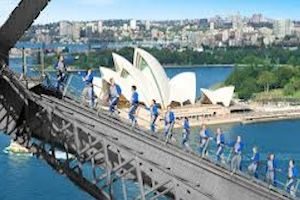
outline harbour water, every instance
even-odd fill
[[[0,196],[0,200],[28,200],[32,199],[39,200],[63,200],[70,199],[87,200],[94,199],[84,192],[80,190],[63,176],[62,176],[57,173],[43,161],[36,158],[28,156],[19,156],[7,154],[3,151],[5,147],[9,145],[10,139],[2,133],[0,135],[0,184],[1,189]]]
[[[91,197],[79,189],[66,178],[58,174],[49,167],[45,162],[34,157],[16,157],[12,155],[5,154],[2,150],[9,144],[9,138],[0,133],[0,187],[1,185],[0,199],[7,200],[30,199],[42,200],[53,199],[59,200],[72,199],[80,199],[78,200],[93,199]],[[297,166],[299,166],[300,156],[299,140],[300,138],[300,120],[290,120],[286,121],[281,121],[265,123],[251,124],[244,125],[238,124],[227,125],[221,126],[225,132],[227,141],[233,141],[237,135],[241,135],[245,144],[244,159],[246,161],[251,154],[251,150],[253,146],[258,146],[261,153],[261,158],[265,160],[268,153],[272,152],[276,154],[278,162],[280,168],[282,168],[284,174],[287,167],[288,159],[292,158],[296,160]],[[197,86],[198,96],[201,87],[210,87],[225,80],[233,68],[219,67],[207,67],[195,68],[185,67],[177,68],[167,68],[166,71],[170,78],[183,71],[194,71],[197,75]],[[198,138],[199,128],[193,128],[190,144],[195,150],[198,144]],[[208,128],[212,137],[217,127],[212,126]],[[177,137],[180,141],[181,130],[177,130]],[[19,70],[18,64],[15,64],[16,70]],[[121,195],[116,199],[122,199]],[[248,162],[244,162],[245,167]]]

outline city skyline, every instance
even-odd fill
[[[52,0],[49,5],[41,14],[35,24],[45,24],[64,20],[77,21],[86,21],[112,19],[130,19],[165,20],[186,19],[209,18],[218,15],[224,17],[239,13],[243,16],[250,16],[256,13],[260,13],[267,17],[275,19],[285,19],[300,20],[300,14],[297,9],[300,5],[300,1],[290,0],[282,1],[278,0],[274,0],[270,6],[270,0],[254,0],[250,1],[232,0],[212,0],[208,1],[200,0],[189,0],[184,2],[180,0],[167,0],[163,1],[155,0],[141,0],[137,2],[136,0],[73,0],[71,5],[70,1],[64,0]],[[8,0],[6,1],[0,1],[0,8],[1,12],[0,19],[0,24],[3,24],[8,17],[9,13],[17,6],[19,0]]]

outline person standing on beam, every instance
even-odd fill
[[[165,115],[165,130],[164,134],[166,138],[166,139],[165,143],[167,144],[172,137],[173,135],[173,130],[175,122],[175,115],[173,111],[172,112],[172,108],[173,107],[169,106],[167,107],[167,111]]]
[[[204,123],[202,126],[199,135],[200,133],[200,144],[198,150],[201,156],[204,157],[206,155],[209,141],[210,138],[209,137],[206,125]]]
[[[85,83],[85,87],[82,93],[82,102],[83,104],[86,99],[86,96],[88,96],[89,107],[92,108],[94,108],[94,92],[93,81],[94,75],[93,77],[92,69],[88,69],[86,76],[85,76],[82,78]]]
[[[290,160],[289,162],[288,175],[288,180],[286,186],[287,191],[292,197],[296,197],[296,192],[297,178],[298,172],[295,166],[295,162],[294,160]]]
[[[237,139],[233,146],[233,156],[231,161],[231,165],[232,175],[237,171],[240,171],[241,169],[242,153],[242,152],[244,145],[242,142],[241,136],[237,136]]]
[[[138,107],[139,103],[139,95],[137,91],[137,87],[134,85],[131,87],[132,93],[130,105],[130,107],[128,115],[131,122],[131,124],[132,128],[136,126],[137,122],[136,117],[136,111]]]
[[[183,126],[182,141],[182,146],[185,150],[189,150],[190,149],[189,147],[188,140],[189,142],[190,129],[191,131],[190,126],[190,125],[188,117],[185,117],[184,119]]]
[[[149,108],[145,108],[150,111],[150,118],[151,116],[150,123],[150,129],[152,133],[155,133],[156,129],[156,124],[155,124],[157,119],[159,115],[158,106],[155,99],[154,100],[153,98],[152,103]]]
[[[58,58],[56,65],[55,63],[55,68],[57,71],[57,84],[56,88],[57,92],[61,92],[63,89],[63,83],[65,82],[66,78],[67,66],[66,68],[64,57],[63,55],[59,55]]]
[[[217,146],[217,150],[216,155],[218,163],[219,162],[222,160],[222,156],[224,151],[225,143],[225,139],[224,134],[221,128],[218,128],[217,131],[216,140]]]
[[[118,110],[116,108],[119,102],[119,99],[122,93],[121,87],[117,84],[115,82],[113,78],[110,78],[110,82],[109,95],[109,110],[111,114],[116,114],[114,113]]]
[[[251,158],[251,163],[248,167],[248,172],[251,174],[249,175],[254,175],[255,178],[258,178],[258,174],[257,171],[260,158],[260,157],[257,147],[253,147],[252,152],[253,152],[253,156]]]

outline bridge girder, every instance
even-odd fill
[[[8,64],[8,54],[11,48],[13,48],[17,42],[24,34],[27,29],[31,26],[34,21],[40,14],[42,10],[46,7],[50,0],[21,0],[17,7],[13,10],[8,19],[0,29],[0,60],[1,60]]]

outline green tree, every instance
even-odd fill
[[[296,90],[300,90],[300,78],[298,77],[293,77],[291,80],[291,82],[293,85],[295,89]]]
[[[295,74],[295,70],[294,67],[289,66],[287,67],[279,67],[275,69],[274,73],[275,75],[278,79],[278,85],[277,83],[276,87],[283,88],[290,80]]]
[[[243,82],[239,90],[238,91],[238,97],[241,99],[250,99],[254,94],[254,93],[258,92],[258,87],[256,81],[256,79],[252,77],[246,77]]]
[[[295,93],[295,89],[292,83],[289,83],[285,85],[283,90],[284,94],[285,95],[289,96],[294,94]]]
[[[274,75],[275,74],[269,71],[263,71],[258,77],[257,82],[259,86],[263,87],[265,92],[269,92],[270,86],[271,86],[277,82],[277,77]]]

